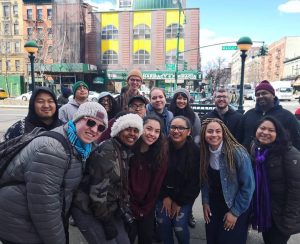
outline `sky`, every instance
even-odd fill
[[[235,43],[241,36],[248,36],[254,41],[259,41],[252,46],[260,46],[262,40],[268,45],[286,36],[300,36],[300,0],[253,0],[249,1],[237,0],[186,0],[186,8],[200,8],[200,47],[229,41],[234,43],[227,45],[235,45]],[[214,63],[218,57],[225,58],[225,63],[230,62],[233,51],[222,51],[222,45],[211,47],[201,48],[200,52],[202,60],[202,68],[210,64],[208,63]],[[103,10],[113,9],[115,2],[114,0],[84,0]]]

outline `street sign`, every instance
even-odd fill
[[[166,70],[173,71],[175,71],[176,64],[166,64]]]
[[[222,46],[222,50],[237,50],[237,46]]]

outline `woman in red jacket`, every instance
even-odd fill
[[[134,154],[130,161],[129,180],[130,206],[135,221],[130,225],[129,238],[131,243],[135,242],[136,237],[138,237],[138,244],[152,244],[153,227],[155,212],[155,206],[160,190],[163,181],[167,170],[168,152],[168,144],[162,133],[162,124],[160,120],[157,116],[146,116],[144,119],[144,131],[142,135],[135,145],[133,150]]]

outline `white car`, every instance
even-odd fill
[[[29,92],[21,94],[21,95],[16,97],[15,99],[18,100],[28,101],[30,98],[32,94],[32,91],[29,91]]]

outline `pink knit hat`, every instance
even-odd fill
[[[264,81],[261,81],[261,83],[255,87],[255,93],[256,95],[257,91],[261,90],[265,90],[269,92],[273,95],[275,96],[275,91],[273,87],[270,83],[270,82],[266,80],[262,80]]]

